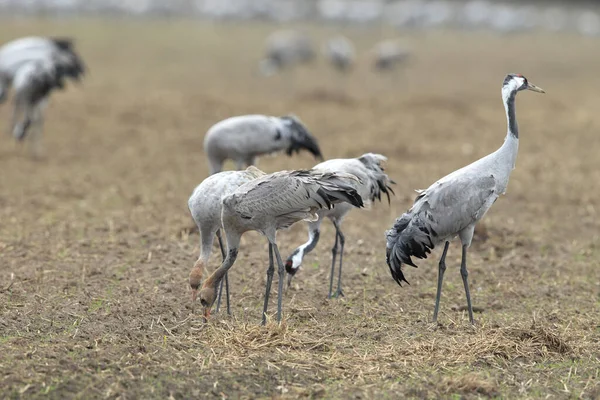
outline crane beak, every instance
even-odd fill
[[[207,323],[210,316],[210,309],[209,307],[205,307],[204,310],[204,322]]]
[[[533,84],[528,82],[527,89],[536,92],[541,93],[545,93],[545,92],[542,88],[538,87],[537,86]]]

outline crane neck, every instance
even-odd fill
[[[213,274],[209,277],[205,283],[205,286],[214,285],[215,290],[223,278],[228,271],[233,265],[237,257],[238,253],[238,247],[234,248],[229,248],[226,257],[219,268],[213,272]]]
[[[515,101],[517,90],[510,87],[504,87],[502,90],[502,96],[507,118],[507,123],[508,127],[507,138],[511,137],[515,139],[519,138],[518,126],[516,118],[515,107]]]
[[[508,130],[504,143],[497,152],[499,157],[503,159],[510,168],[511,170],[515,167],[518,150],[519,138],[518,128],[515,110],[515,98],[518,90],[508,87],[504,87],[502,90],[503,103],[504,103],[507,119]]]

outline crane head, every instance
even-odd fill
[[[516,91],[529,90],[540,93],[545,93],[545,91],[539,87],[529,82],[526,77],[520,74],[508,74],[505,78],[503,84],[503,90],[506,89],[511,92]]]
[[[204,321],[208,323],[208,319],[210,316],[210,310],[216,299],[216,292],[217,294],[216,287],[211,285],[207,285],[205,283],[199,293],[200,297],[200,302],[203,308]]]
[[[286,154],[290,156],[295,152],[299,152],[303,149],[308,151],[318,160],[322,161],[323,157],[316,138],[313,136],[299,119],[299,118],[293,115],[286,115],[279,118],[291,133],[291,140],[290,145],[286,151]]]
[[[286,271],[290,276],[290,282],[292,278],[299,269],[301,265],[303,257],[303,251],[297,248],[289,257],[286,261],[285,266]]]

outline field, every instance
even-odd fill
[[[0,148],[0,389],[2,398],[437,398],[600,398],[600,185],[599,42],[578,37],[541,34],[514,36],[446,32],[401,34],[414,53],[410,64],[393,76],[377,76],[370,70],[367,50],[375,41],[399,35],[386,29],[344,28],[340,30],[355,41],[361,57],[356,70],[346,77],[337,76],[323,61],[265,80],[256,73],[264,38],[276,25],[182,21],[22,20],[1,22],[0,42],[28,34],[73,35],[90,71],[83,82],[53,96],[47,114],[43,160],[35,161],[5,133]],[[205,325],[198,309],[192,314],[187,276],[199,252],[199,238],[187,209],[187,198],[209,170],[202,149],[203,134],[212,124],[228,116],[250,113],[279,114],[296,113],[319,139],[325,158],[355,157],[367,152],[384,153],[389,159],[386,171],[397,182],[391,204],[377,202],[370,211],[353,211],[346,220],[345,298],[326,300],[334,228],[326,221],[318,247],[306,259],[284,301],[284,323],[259,326],[267,262],[267,241],[256,232],[245,234],[239,257],[230,274],[233,316],[215,313]],[[507,72],[521,72],[548,94],[520,93],[516,104],[521,133],[520,153],[506,195],[499,199],[479,227],[468,259],[476,326],[469,325],[460,273],[460,244],[451,244],[438,325],[431,324],[440,251],[405,272],[411,286],[398,287],[386,267],[384,231],[411,205],[417,189],[501,146],[507,128],[499,89]],[[306,153],[290,158],[284,155],[260,158],[258,167],[266,171],[311,167],[316,162]],[[283,257],[306,240],[306,226],[299,224],[277,235]],[[315,38],[325,38],[338,29],[306,26]],[[0,106],[2,130],[7,131],[10,106]],[[220,265],[215,247],[211,269]],[[271,319],[277,304],[271,301]]]

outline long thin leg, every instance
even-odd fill
[[[220,308],[222,291],[223,287],[223,281],[225,281],[226,300],[227,308],[227,312],[230,316],[230,302],[229,289],[228,274],[225,274],[224,278],[221,282],[219,288],[216,308],[215,313],[218,313]],[[219,229],[216,233],[223,260],[226,258],[226,253],[225,249],[223,245],[222,236]]]
[[[446,241],[442,255],[439,262],[439,266],[438,281],[436,299],[433,320],[434,323],[437,322],[440,301],[442,288],[442,284],[444,275],[446,268],[445,260],[447,253],[449,245],[449,241]]]
[[[25,137],[31,121],[29,108],[31,107],[29,105],[25,104],[25,100],[21,99],[16,95],[14,102],[14,107],[12,117],[12,121],[11,132],[14,138],[18,141],[22,141]]]
[[[32,154],[34,158],[41,158],[43,153],[42,138],[44,121],[43,110],[43,104],[39,103],[36,107],[34,113],[34,119],[33,123],[35,126],[32,130],[31,137],[32,141],[31,146]]]
[[[337,253],[338,241],[338,231],[336,227],[336,229],[335,242],[333,247],[332,248],[332,261],[330,277],[330,284],[329,289],[328,298],[332,298],[333,279],[335,267]]]
[[[343,261],[344,246],[345,242],[345,237],[342,232],[338,224],[334,220],[334,226],[335,226],[340,243],[339,260],[338,283],[337,290],[333,297],[343,297],[344,295],[341,286],[342,269]]]
[[[278,265],[278,279],[279,277],[278,286],[278,308],[277,319],[280,324],[282,317],[282,308],[283,290],[283,286],[285,275],[284,265],[281,258],[277,245],[274,242],[273,247]]]
[[[265,297],[264,301],[262,321],[262,325],[266,325],[266,320],[267,312],[269,297],[274,271],[273,249],[273,245],[269,242],[269,266],[267,272],[267,279]]]
[[[467,256],[467,245],[463,245],[462,250],[461,273],[464,285],[467,301],[469,316],[470,321],[474,326],[474,320],[469,288],[468,281],[468,274],[466,262]]]
[[[19,113],[21,108],[21,104],[19,100],[15,98],[14,102],[13,109],[11,116],[10,131],[10,135],[14,135],[15,128],[18,122]]]

